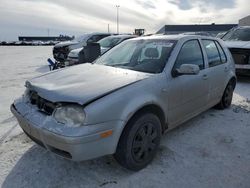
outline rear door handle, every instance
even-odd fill
[[[204,80],[207,80],[208,78],[208,74],[207,76],[206,74],[202,76],[203,81]]]
[[[224,71],[227,72],[229,71],[229,68],[227,67],[225,67]]]

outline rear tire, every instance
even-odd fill
[[[116,152],[114,156],[118,163],[129,170],[138,171],[145,167],[151,162],[155,155],[157,150],[160,143],[161,135],[161,123],[159,119],[155,114],[149,113],[145,113],[143,114],[139,114],[132,118],[125,127],[118,144]]]
[[[224,92],[220,102],[216,105],[216,108],[219,109],[225,109],[230,107],[232,102],[233,94],[234,90],[234,86],[231,81],[227,86]]]

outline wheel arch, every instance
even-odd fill
[[[124,130],[125,128],[133,119],[142,114],[145,113],[149,112],[155,114],[159,119],[161,123],[162,131],[163,132],[167,129],[168,129],[167,123],[166,122],[166,118],[163,110],[159,105],[155,104],[147,104],[143,106],[138,109],[133,113],[129,116],[128,120],[127,120],[123,129]]]
[[[235,89],[237,81],[237,78],[234,76],[229,79],[231,80],[229,80],[227,85],[230,83],[234,84],[233,85],[233,89]]]
[[[147,104],[139,108],[133,113],[129,116],[127,121],[126,121],[124,126],[119,137],[118,142],[116,148],[117,149],[119,143],[121,138],[124,133],[124,131],[131,121],[140,115],[144,113],[150,112],[156,115],[159,119],[161,123],[162,133],[164,133],[164,131],[168,129],[168,126],[166,122],[166,117],[165,117],[163,109],[158,105],[154,104]]]

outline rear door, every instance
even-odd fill
[[[229,64],[226,57],[224,50],[218,42],[214,40],[203,39],[202,42],[203,45],[206,53],[206,57],[208,62],[208,73],[207,73],[209,77],[209,99],[208,105],[213,105],[217,103],[221,98],[225,88],[226,84],[227,77],[229,69]]]
[[[203,110],[207,102],[208,88],[208,82],[207,69],[205,69],[205,64],[201,46],[199,41],[195,39],[196,40],[190,40],[184,43],[180,50],[175,63],[172,70],[178,69],[183,64],[194,64],[199,66],[200,70],[199,74],[195,75],[183,75],[176,77],[172,77],[169,81],[169,122],[170,126],[174,126],[192,117]]]

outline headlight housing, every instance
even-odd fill
[[[68,127],[78,127],[82,125],[83,125],[85,118],[85,113],[82,106],[78,105],[64,105],[66,106],[61,106],[55,109],[54,113],[53,111],[53,116],[55,120],[59,123],[63,124]]]

